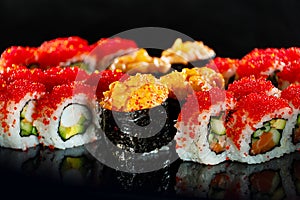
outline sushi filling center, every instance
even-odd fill
[[[91,123],[92,119],[92,116],[90,111],[86,106],[78,104],[69,104],[69,105],[65,107],[63,111],[60,119],[60,123],[58,129],[58,133],[63,141],[65,141],[78,134],[82,134],[86,132],[87,129]]]
[[[293,137],[293,143],[296,144],[300,142],[300,114],[298,114],[297,119],[295,126],[293,130],[292,139]]]
[[[226,129],[224,125],[224,113],[222,113],[218,116],[212,116],[208,125],[208,138],[209,146],[211,150],[218,154],[223,152],[226,148]]]
[[[34,106],[34,102],[35,101],[31,100],[27,102],[23,108],[20,113],[20,136],[24,137],[32,135],[37,135],[37,130],[35,126],[33,126],[32,113]]]
[[[286,120],[284,119],[273,119],[271,120],[263,123],[263,127],[259,128],[252,133],[251,144],[250,155],[257,155],[263,153],[265,153],[271,150],[275,147],[280,145],[280,140],[282,136],[283,129],[284,129],[286,124]]]

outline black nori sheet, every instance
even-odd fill
[[[175,121],[180,111],[179,103],[173,102],[177,100],[168,99],[159,106],[154,107],[150,109],[144,109],[136,111],[130,112],[119,112],[108,110],[109,109],[100,108],[100,126],[105,133],[108,139],[114,144],[124,149],[129,151],[133,151],[137,153],[149,152],[162,147],[166,145],[172,141],[176,133],[176,128],[174,127]],[[174,106],[170,106],[171,103]]]

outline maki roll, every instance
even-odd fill
[[[233,83],[228,86],[228,91],[232,92],[237,101],[238,100],[247,95],[253,93],[260,93],[265,94],[268,96],[272,96],[279,97],[281,93],[281,91],[274,86],[271,81],[265,79],[261,77],[259,78],[255,78],[255,76],[251,76],[247,77],[244,77],[239,80],[234,81]]]
[[[36,52],[36,48],[32,47],[13,46],[8,48],[1,54],[0,63],[1,67],[7,68],[17,66],[27,66],[29,67],[34,64],[37,63]]]
[[[137,73],[135,76],[131,76],[125,80],[116,81],[111,84],[109,88],[110,90],[105,92],[103,100],[100,103],[100,125],[109,140],[119,147],[128,151],[141,153],[145,152],[149,152],[162,147],[172,141],[175,133],[169,114],[168,97],[169,92],[167,86],[161,83],[152,74],[141,74]]]
[[[282,91],[283,90],[289,86],[291,84],[300,84],[300,63],[298,59],[297,61],[291,62],[286,65],[280,73],[279,71],[277,75],[278,77],[278,89],[279,87]]]
[[[235,78],[236,72],[237,66],[238,68],[239,61],[238,59],[226,58],[221,57],[217,57],[213,59],[205,66],[212,69],[213,69],[217,72],[221,73],[223,75],[225,82],[225,87],[227,88],[230,82],[231,84]]]
[[[39,136],[40,143],[51,148],[64,149],[82,145],[97,140],[96,130],[98,126],[98,122],[96,114],[96,98],[94,93],[95,89],[94,87],[78,82],[72,82],[72,83],[55,86],[51,92],[43,96],[37,103],[37,113],[35,117],[34,125],[36,126]]]
[[[143,73],[160,74],[164,74],[168,72],[171,68],[171,64],[166,62],[161,59],[157,57],[151,57],[148,53],[146,49],[142,48],[138,50],[128,54],[115,58],[113,62],[109,67],[109,69],[113,70],[118,69],[123,71],[121,72],[127,73],[133,75],[137,73]]]
[[[197,65],[198,66],[204,66],[211,58],[215,57],[215,53],[214,50],[205,45],[204,44],[203,42],[199,41],[187,41],[183,42],[181,38],[177,38],[171,48],[164,50],[161,55],[161,59],[166,62],[172,64],[172,68],[176,69],[176,70],[180,71],[184,68],[192,68]]]
[[[233,106],[233,99],[229,93],[224,90],[217,88],[213,88],[208,91],[197,92],[193,95],[190,95],[182,108],[176,124],[177,132],[175,137],[176,143],[176,150],[180,158],[187,161],[192,161],[212,165],[220,163],[227,159],[227,139],[225,125],[226,112]]]
[[[283,61],[284,54],[285,50],[283,49],[270,48],[262,49],[258,49],[256,48],[249,53],[244,56],[239,62],[238,69],[237,67],[236,74],[236,79],[239,79],[243,77],[248,76],[254,75],[257,78],[262,77],[271,80],[275,87],[278,85],[278,81],[277,74],[280,70],[281,72],[285,65]]]
[[[292,84],[282,91],[281,96],[281,98],[287,99],[289,101],[290,105],[293,109],[293,118],[291,126],[292,126],[292,146],[295,146],[296,150],[300,148],[300,85],[298,85]]]
[[[236,104],[233,111],[232,109],[227,116],[226,125],[229,146],[228,153],[229,159],[252,164],[264,162],[276,157],[280,157],[286,153],[290,153],[294,150],[292,146],[289,145],[291,138],[291,128],[292,110],[286,100],[272,96],[268,96],[260,93],[252,93],[241,98]]]
[[[2,147],[6,147],[16,149],[27,150],[28,148],[37,146],[39,144],[36,127],[33,124],[33,116],[35,113],[36,107],[36,103],[39,98],[44,95],[45,91],[45,87],[43,84],[29,81],[25,79],[24,80],[16,80],[8,84],[1,92],[2,99],[1,100],[1,125],[0,144]]]

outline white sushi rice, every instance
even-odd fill
[[[231,139],[228,136],[227,141],[229,145],[228,156],[230,160],[248,163],[249,164],[255,164],[265,162],[277,157],[278,158],[282,156],[287,153],[293,152],[295,149],[293,145],[289,145],[291,144],[292,125],[293,117],[290,113],[289,115],[290,109],[288,108],[278,109],[276,112],[264,116],[259,122],[252,127],[247,124],[243,130],[238,142],[240,142],[240,149],[238,149]],[[252,134],[256,129],[263,127],[263,123],[271,120],[281,115],[283,119],[287,120],[285,128],[283,130],[280,141],[280,146],[277,146],[271,150],[262,154],[252,156],[249,154],[250,150],[250,146]],[[245,117],[245,123],[247,123],[247,117]]]
[[[97,140],[97,133],[96,129],[99,128],[96,112],[96,106],[97,104],[95,99],[89,99],[85,94],[81,93],[73,96],[64,100],[52,114],[50,118],[50,122],[47,126],[43,122],[44,117],[42,117],[33,122],[39,132],[40,138],[40,143],[46,146],[51,146],[55,148],[62,149],[70,148],[83,145]],[[65,141],[61,138],[58,132],[58,129],[60,125],[60,118],[63,124],[70,126],[75,120],[77,122],[76,118],[78,117],[79,113],[86,115],[86,110],[78,110],[72,111],[65,109],[69,105],[73,105],[71,104],[76,104],[81,105],[86,108],[88,108],[91,114],[91,122],[84,133],[75,135],[71,137]],[[80,109],[80,106],[75,107]]]
[[[9,129],[6,133],[1,125],[0,130],[1,128],[0,135],[0,144],[2,147],[6,147],[16,149],[27,150],[28,148],[37,146],[39,143],[37,136],[33,135],[27,136],[21,136],[20,133],[20,115],[22,110],[27,103],[28,103],[27,109],[26,116],[25,116],[28,121],[32,120],[32,115],[35,109],[35,102],[34,100],[38,99],[43,94],[40,94],[36,92],[32,93],[27,93],[17,104],[16,102],[12,101],[7,102],[7,118],[2,119],[4,118],[1,117],[2,121],[2,124],[4,122],[8,124],[9,125]]]

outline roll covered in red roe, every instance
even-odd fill
[[[282,91],[281,98],[287,99],[293,109],[293,113],[292,130],[292,144],[290,145],[295,145],[296,149],[299,149],[300,147],[300,85],[298,85],[292,84]]]
[[[182,108],[176,124],[177,132],[175,136],[176,144],[176,150],[180,158],[184,160],[197,162],[207,164],[217,164],[226,160],[227,156],[227,140],[225,122],[227,111],[231,109],[234,105],[234,101],[231,94],[219,88],[213,88],[207,91],[200,91],[193,94],[188,97],[186,102]]]
[[[37,130],[33,123],[33,116],[36,110],[36,103],[38,99],[45,94],[45,87],[43,84],[30,81],[25,79],[23,80],[19,79],[9,83],[6,87],[1,89],[1,112],[0,117],[1,123],[0,146],[24,150],[39,145],[37,134]]]
[[[12,46],[8,48],[1,54],[0,62],[0,66],[6,68],[16,66],[27,66],[29,67],[37,63],[37,49],[34,47],[13,46]]]
[[[51,92],[43,96],[37,103],[37,111],[34,117],[34,126],[36,126],[39,136],[40,143],[51,148],[64,149],[82,145],[97,140],[97,128],[99,123],[96,114],[96,104],[95,88],[77,81],[67,84],[59,85],[54,87]]]
[[[265,94],[269,96],[274,96],[279,97],[281,92],[281,91],[274,86],[271,81],[265,79],[261,77],[259,78],[255,78],[255,76],[251,76],[247,77],[244,77],[239,80],[234,81],[233,83],[228,86],[228,91],[232,92],[235,98],[238,100],[249,94],[254,93],[261,93]]]
[[[234,160],[251,164],[259,163],[267,161],[273,158],[282,156],[283,154],[292,152],[295,149],[290,145],[291,135],[292,109],[286,100],[276,97],[260,93],[252,93],[241,98],[237,103],[234,109],[227,116],[226,126],[229,145],[228,157],[232,160]]]

